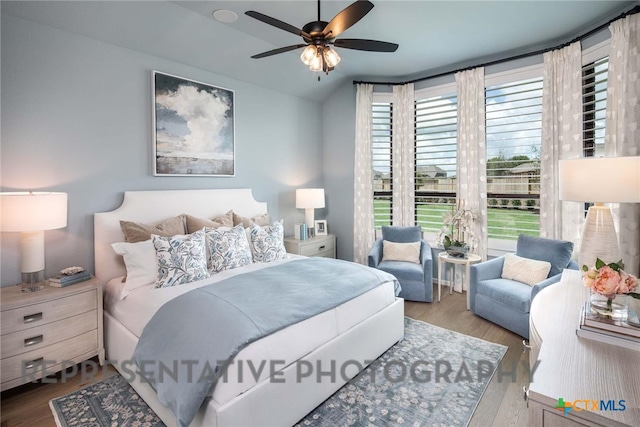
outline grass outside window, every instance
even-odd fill
[[[519,234],[524,234],[539,237],[539,213],[538,209],[526,208],[523,202],[520,208],[507,207],[487,207],[488,221],[491,225],[488,229],[488,235],[489,239],[517,240]],[[450,211],[455,207],[452,205],[417,205],[418,225],[422,225],[423,231],[436,232],[442,227],[442,215],[446,212]],[[385,225],[389,225],[391,216],[390,201],[386,200],[374,200],[374,209],[376,213],[375,224],[376,230]]]

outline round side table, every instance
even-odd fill
[[[454,282],[455,282],[455,265],[465,265],[465,274],[462,280],[462,290],[465,291],[465,285],[466,283],[467,301],[467,310],[470,310],[469,289],[470,265],[481,261],[481,257],[474,254],[468,254],[467,258],[453,257],[443,251],[438,256],[438,303],[441,299],[441,287],[442,279],[441,281],[442,271],[445,263],[451,264],[453,268],[453,272],[451,280],[449,283],[450,294],[452,294]]]

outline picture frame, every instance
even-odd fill
[[[314,225],[315,235],[318,236],[324,236],[328,235],[328,231],[327,220],[316,220],[315,222],[314,220]]]
[[[155,176],[214,176],[231,177],[235,176],[235,92],[231,90],[153,70],[152,80],[153,108],[153,172]]]

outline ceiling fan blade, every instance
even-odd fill
[[[248,11],[244,13],[253,18],[283,30],[300,36],[306,39],[311,39],[311,36],[307,33],[296,27],[279,20],[260,13],[255,11]]]
[[[256,59],[258,59],[278,54],[286,52],[297,49],[301,47],[308,46],[305,44],[296,44],[298,45],[293,45],[280,48],[268,51],[258,54],[251,56],[251,58]]]
[[[340,39],[333,42],[334,46],[342,48],[353,49],[358,50],[378,52],[394,52],[398,49],[399,45],[395,43],[384,42],[380,41],[363,39]]]
[[[364,17],[374,6],[372,3],[367,0],[360,0],[353,3],[335,16],[323,30],[323,36],[327,38],[332,39],[336,37]]]

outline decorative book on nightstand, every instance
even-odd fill
[[[102,284],[95,278],[62,288],[46,286],[42,290],[31,293],[22,293],[19,285],[1,288],[1,372],[1,391],[6,390],[67,368],[95,356],[99,357],[100,364],[104,364],[103,327],[103,299]]]
[[[305,240],[300,240],[290,237],[284,239],[284,244],[287,251],[289,253],[313,257],[319,257],[336,258],[336,240],[335,235],[331,234],[324,236],[318,236]]]

